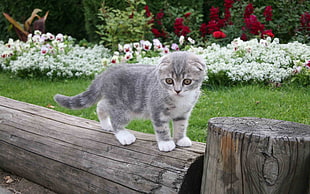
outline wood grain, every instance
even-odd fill
[[[204,166],[204,173],[202,181],[202,193],[208,194],[221,193],[238,193],[242,194],[255,193],[265,194],[306,193],[310,193],[309,189],[310,169],[310,126],[298,123],[277,120],[257,118],[236,118],[229,117],[225,118],[210,118]]]
[[[193,146],[189,148],[182,148],[168,153],[158,152],[154,135],[131,131],[137,136],[137,141],[129,146],[121,146],[112,134],[101,130],[98,122],[68,115],[42,107],[6,98],[0,96],[0,168],[10,171],[44,186],[58,193],[178,193],[185,193],[190,190],[199,193],[205,147],[204,143],[193,142]],[[192,179],[198,180],[193,183]]]

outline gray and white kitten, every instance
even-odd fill
[[[200,87],[205,75],[205,65],[200,58],[191,52],[174,52],[163,57],[159,65],[155,66],[150,65],[128,64],[117,65],[109,68],[98,76],[86,91],[73,97],[64,96],[59,94],[54,97],[55,101],[61,106],[72,109],[80,109],[85,108],[97,103],[97,112],[101,125],[104,130],[113,131],[114,135],[122,145],[127,145],[132,144],[136,140],[135,136],[124,128],[132,119],[139,118],[151,119],[156,135],[159,150],[167,152],[173,150],[177,145],[182,147],[188,147],[192,145],[191,141],[186,135],[189,117],[194,106],[200,94]],[[172,140],[170,132],[169,124],[172,119],[174,131]]]

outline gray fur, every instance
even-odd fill
[[[160,64],[156,66],[133,64],[124,64],[111,67],[98,76],[86,91],[73,97],[69,97],[61,95],[55,95],[54,99],[60,105],[72,109],[80,109],[85,108],[97,103],[97,113],[103,129],[112,130],[121,144],[126,145],[134,142],[135,138],[132,134],[124,131],[124,127],[134,118],[142,118],[151,119],[155,130],[159,148],[162,151],[170,151],[175,148],[175,143],[180,146],[189,146],[192,144],[186,136],[186,130],[190,114],[199,96],[201,84],[204,78],[205,66],[203,62],[195,55],[189,52],[174,52],[162,58]],[[172,119],[174,126],[174,142],[170,134],[169,123]],[[173,84],[167,84],[166,79],[169,78],[173,80]],[[186,79],[192,80],[190,84],[186,85],[184,81]]]

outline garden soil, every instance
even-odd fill
[[[56,194],[56,193],[51,191],[46,188],[41,186],[26,179],[2,170],[1,168],[0,170],[0,194]]]

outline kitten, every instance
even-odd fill
[[[119,142],[123,145],[127,145],[132,144],[136,140],[135,136],[124,128],[133,118],[142,118],[151,119],[156,135],[159,150],[167,152],[173,150],[176,146],[187,147],[191,146],[191,141],[186,135],[189,116],[200,94],[200,87],[204,78],[205,72],[205,65],[200,58],[189,52],[179,52],[174,52],[163,57],[159,65],[155,66],[150,65],[130,64],[117,65],[109,68],[98,76],[86,91],[82,93],[72,97],[65,96],[57,94],[54,98],[57,103],[64,107],[72,109],[80,109],[85,108],[97,103],[97,112],[101,126],[105,130],[112,131]],[[169,123],[172,119],[174,131],[172,140],[170,133]]]

